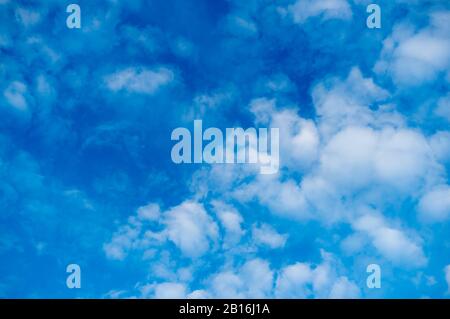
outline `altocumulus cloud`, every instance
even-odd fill
[[[347,224],[352,231],[346,235],[340,234],[344,251],[349,252],[360,262],[372,255],[392,271],[399,269],[422,269],[428,265],[429,255],[416,220],[447,220],[446,191],[447,133],[442,131],[430,136],[409,124],[409,120],[396,105],[397,90],[377,84],[380,74],[385,74],[400,86],[427,84],[448,71],[447,41],[444,36],[446,12],[430,13],[429,25],[416,31],[403,22],[395,26],[382,44],[379,59],[373,62],[375,73],[366,77],[358,66],[348,68],[346,73],[336,76],[329,76],[311,86],[310,97],[316,116],[312,118],[299,115],[297,104],[280,97],[286,86],[269,86],[278,95],[266,94],[249,100],[248,109],[256,126],[280,127],[281,172],[274,176],[260,176],[250,167],[213,167],[199,169],[188,183],[193,198],[167,210],[158,220],[159,232],[129,223],[120,229],[128,231],[134,244],[118,245],[121,249],[146,256],[172,255],[171,250],[176,248],[185,257],[157,264],[159,271],[172,263],[179,264],[181,270],[169,275],[163,271],[161,277],[172,281],[158,283],[141,283],[148,288],[146,296],[163,296],[158,292],[160,287],[173,287],[173,295],[197,298],[216,297],[307,297],[354,298],[363,296],[363,290],[354,280],[364,281],[362,277],[350,278],[336,255],[323,250],[315,262],[300,260],[293,264],[277,263],[257,257],[260,252],[288,247],[293,233],[279,231],[268,224],[251,222],[248,211],[266,211],[276,219],[297,220],[299,227],[314,220],[325,227]],[[285,7],[273,8],[282,20],[287,17],[297,24],[305,24],[316,16],[321,20],[349,20],[353,18],[351,2],[345,1],[317,3],[313,2],[294,2]],[[242,18],[251,7],[241,7],[227,22],[235,37],[248,37],[260,30],[257,23]],[[201,268],[205,260],[220,265],[220,260],[227,261],[221,270]],[[417,50],[424,40],[435,49],[431,56]],[[156,243],[152,254],[146,254],[147,246],[140,246],[149,238]],[[445,117],[445,97],[440,97],[437,113]],[[107,253],[121,235],[119,231],[105,247]],[[411,202],[406,211],[398,208],[398,201]],[[238,258],[242,253],[252,254],[246,262]],[[247,270],[250,266],[258,274],[259,282]],[[415,62],[415,70],[403,64]],[[170,242],[176,246],[171,248],[161,242]],[[191,260],[187,269],[183,258]],[[417,209],[415,217],[408,211]]]
[[[372,30],[365,27],[367,0],[198,1],[195,6],[182,0],[109,2],[82,1],[82,30],[70,30],[64,25],[65,7],[58,1],[27,2],[2,0],[0,8],[0,117],[0,254],[3,261],[1,297],[142,297],[146,298],[271,297],[302,298],[447,297],[449,278],[449,201],[450,134],[449,125],[450,47],[448,38],[450,11],[448,1],[379,1],[382,11],[382,29]],[[189,127],[195,118],[212,127],[280,128],[280,168],[277,174],[261,177],[256,166],[244,165],[174,165],[170,160],[170,132],[177,127]],[[88,274],[83,291],[60,291],[61,263],[78,262]],[[373,263],[382,266],[382,289],[366,289],[366,265]],[[35,269],[46,269],[35,277]]]

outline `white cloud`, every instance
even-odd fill
[[[284,247],[288,236],[285,234],[280,234],[268,224],[262,224],[259,228],[255,224],[252,229],[252,236],[253,242],[259,245],[267,246],[274,249]]]
[[[247,261],[242,265],[236,268],[226,264],[222,270],[215,273],[204,282],[205,287],[189,292],[188,282],[190,278],[181,279],[173,278],[160,283],[152,283],[143,285],[137,284],[137,288],[141,297],[166,298],[188,298],[193,299],[216,298],[304,298],[308,297],[327,298],[358,298],[360,294],[359,288],[345,276],[339,274],[340,265],[331,254],[321,251],[323,261],[317,265],[306,263],[297,263],[284,267],[277,272],[271,269],[268,261],[256,258]],[[123,292],[119,292],[121,296],[127,294]]]
[[[423,135],[413,130],[388,127],[378,130],[366,127],[347,127],[332,136],[321,150],[319,164],[302,178],[301,182],[297,182],[293,179],[285,179],[281,181],[276,177],[264,177],[258,176],[250,183],[241,185],[232,191],[233,197],[243,202],[247,202],[255,198],[263,205],[268,207],[274,213],[291,218],[303,220],[310,219],[318,219],[326,223],[342,220],[351,217],[355,210],[356,206],[346,208],[345,205],[357,205],[366,201],[382,204],[390,201],[393,197],[406,196],[420,192],[423,188],[436,182],[442,174],[442,168],[435,162],[433,154],[428,142]],[[361,192],[357,200],[352,198],[355,192]],[[343,202],[342,197],[348,197],[349,201]]]
[[[224,271],[213,276],[211,279],[212,290],[215,296],[218,296],[218,298],[245,298],[245,295],[241,291],[244,285],[240,277],[231,271]]]
[[[307,208],[307,203],[299,185],[293,180],[288,180],[284,182],[280,182],[276,177],[259,175],[252,183],[240,186],[237,190],[233,191],[233,197],[241,201],[246,202],[253,200],[254,198],[258,199],[261,204],[270,208],[273,213],[290,218],[297,219],[307,219],[311,218],[311,215]]]
[[[297,264],[289,265],[282,269],[277,279],[276,288],[276,296],[283,298],[289,297],[302,298],[306,298],[311,294],[310,289],[307,285],[312,281],[313,272],[308,264],[300,263],[295,263]]]
[[[314,105],[318,118],[318,124],[322,138],[327,139],[334,134],[343,128],[350,126],[366,126],[368,125],[380,127],[386,125],[398,126],[403,123],[394,109],[390,109],[387,105],[380,104],[389,97],[389,92],[376,85],[372,78],[365,78],[358,68],[352,68],[346,79],[332,78],[321,82],[314,87],[312,91],[312,97]],[[377,106],[374,111],[369,107]]]
[[[138,218],[142,220],[157,221],[160,217],[161,214],[159,205],[152,203],[149,204],[138,208],[137,212]]]
[[[221,89],[196,95],[193,100],[193,105],[189,109],[183,119],[189,122],[204,117],[212,112],[217,112],[221,110],[226,108],[228,104],[233,103],[233,101],[236,97],[237,92],[235,87],[231,85],[221,88]]]
[[[358,252],[362,250],[366,244],[366,239],[364,235],[357,233],[355,233],[350,235],[343,240],[341,242],[340,246],[344,253],[349,256],[354,255]]]
[[[450,162],[450,132],[446,131],[440,131],[433,135],[430,139],[430,146],[433,152],[436,159],[442,163],[446,163]]]
[[[186,298],[186,287],[183,283],[168,282],[163,283],[147,285],[141,288],[142,297],[150,297],[158,299],[181,299]]]
[[[443,185],[436,187],[425,194],[420,200],[418,205],[418,209],[420,214],[423,219],[429,222],[438,222],[447,220],[450,216],[450,186],[446,185]]]
[[[113,237],[110,242],[106,243],[103,248],[107,257],[111,259],[119,260],[123,260],[128,254],[129,250],[136,248],[139,244],[140,240],[139,235],[140,237],[141,228],[140,224],[131,223],[130,225],[125,225],[120,227],[118,231],[114,233]]]
[[[153,94],[159,89],[173,81],[174,77],[174,73],[169,69],[164,67],[160,67],[152,70],[145,68],[129,68],[110,74],[105,77],[105,81],[108,88],[113,91],[119,91],[124,90],[132,93],[149,94],[149,95]]]
[[[319,139],[319,134],[315,124],[312,120],[307,120],[300,117],[296,114],[294,110],[285,110],[274,114],[272,118],[271,127],[280,128],[280,151],[281,165],[289,168],[293,170],[307,170],[317,158],[320,140]]]
[[[354,229],[368,235],[373,245],[382,256],[397,265],[412,268],[422,267],[428,262],[419,243],[414,239],[406,235],[404,231],[387,225],[387,222],[380,216],[373,213],[369,213],[357,219],[353,224]]]
[[[236,271],[230,270],[225,270],[214,275],[211,279],[211,290],[215,298],[267,298],[272,293],[273,277],[274,275],[267,262],[260,259],[254,259],[247,262],[240,268]]]
[[[414,86],[433,81],[441,72],[446,72],[450,66],[450,41],[448,38],[448,22],[450,15],[448,12],[438,12],[430,15],[430,22],[429,26],[416,32],[412,26],[402,24],[395,26],[391,36],[385,39],[380,59],[375,66],[375,71],[380,74],[387,73],[391,75],[396,84],[406,86]]]
[[[443,167],[436,163],[433,145],[420,131],[407,128],[404,119],[391,105],[381,104],[383,100],[389,97],[389,93],[376,85],[372,79],[363,77],[359,69],[353,68],[346,79],[330,79],[318,84],[313,90],[312,96],[318,117],[317,126],[311,122],[312,129],[305,135],[312,137],[304,140],[313,142],[292,147],[296,141],[295,133],[280,135],[285,138],[287,156],[289,165],[284,166],[292,170],[296,169],[295,163],[302,163],[301,157],[293,157],[297,152],[310,158],[312,165],[299,183],[292,179],[284,178],[282,183],[278,178],[256,178],[253,183],[242,185],[233,193],[237,199],[245,201],[255,198],[276,213],[300,219],[316,218],[326,223],[351,218],[356,211],[357,206],[366,202],[375,203],[381,206],[391,200],[415,195],[440,181],[444,173]],[[252,102],[251,107],[257,122],[273,124],[278,118],[280,125],[289,131],[291,127],[301,128],[302,121],[293,111],[277,110],[275,100],[259,99]],[[357,199],[353,197],[356,192],[361,192]],[[286,163],[285,157],[282,156],[282,162]]]
[[[369,244],[384,258],[396,266],[416,268],[424,266],[427,262],[419,236],[378,213],[361,211],[361,207],[374,206],[381,212],[395,200],[406,198],[415,201],[443,179],[444,169],[436,160],[443,152],[442,134],[427,138],[418,130],[407,128],[405,119],[396,110],[394,105],[385,104],[390,94],[375,84],[372,79],[364,77],[359,69],[353,68],[345,79],[328,79],[312,88],[313,101],[318,117],[316,121],[308,120],[299,116],[294,108],[279,108],[275,99],[271,100],[264,98],[253,100],[250,105],[256,124],[281,128],[281,153],[285,152],[283,168],[278,175],[262,176],[248,166],[215,166],[197,171],[191,186],[196,201],[187,201],[161,213],[157,205],[150,204],[139,209],[137,215],[119,230],[105,250],[110,257],[120,259],[133,249],[147,250],[168,240],[174,243],[184,256],[195,258],[235,246],[242,249],[256,249],[237,245],[246,237],[244,219],[234,206],[229,204],[230,200],[253,204],[255,200],[276,215],[298,220],[314,219],[326,224],[341,222],[352,226],[355,231],[341,246],[349,254],[360,252]],[[279,269],[277,277],[266,261],[254,259],[239,267],[233,267],[235,257],[228,254],[223,270],[211,276],[205,288],[186,294],[193,298],[214,297],[304,297],[351,298],[361,296],[358,287],[349,279],[341,274],[339,264],[325,252],[319,266],[308,263],[295,263]],[[279,233],[267,224],[254,224],[251,232],[253,243],[274,248],[283,247],[287,241],[287,235]],[[205,201],[206,208],[211,204],[214,215],[209,215],[199,200]],[[168,274],[164,281],[178,281],[181,277]],[[160,274],[165,274],[172,263],[166,262]],[[149,225],[153,223],[163,229],[155,233]],[[219,234],[219,224],[225,235]],[[302,172],[297,175],[290,172]]]
[[[308,263],[296,263],[285,267],[281,269],[278,275],[275,288],[275,296],[279,298],[308,298],[312,297],[319,298],[360,298],[360,293],[359,288],[345,276],[338,276],[337,272],[338,264],[331,254],[322,251],[322,256],[323,260],[321,264],[314,266]]]
[[[254,114],[255,118],[257,124],[265,124],[265,125],[269,124],[271,117],[272,113],[275,112],[276,106],[276,99],[258,98],[257,99],[253,99],[250,103],[249,107],[252,113]]]
[[[169,240],[173,242],[181,251],[185,256],[193,258],[199,257],[209,250],[218,237],[218,228],[215,222],[207,213],[202,205],[196,202],[190,201],[185,201],[179,205],[161,213],[158,204],[151,204],[141,207],[137,210],[137,215],[129,217],[128,222],[120,227],[109,242],[105,243],[104,250],[108,258],[122,260],[132,251],[138,251],[146,255],[151,256],[154,254],[150,248],[157,247]],[[159,229],[163,226],[162,230],[155,231],[151,229]]]
[[[424,136],[420,133],[409,129],[391,130],[388,128],[380,132],[380,136],[379,147],[375,155],[375,169],[379,180],[385,184],[394,186],[396,189],[404,191],[406,190],[411,191],[426,179],[428,175],[434,168],[435,164],[431,155],[431,151]]]
[[[208,215],[203,206],[195,202],[188,201],[171,209],[165,213],[165,218],[163,223],[165,224],[168,237],[186,256],[193,257],[198,257],[204,254],[210,248],[211,242],[216,240],[218,236],[218,227],[211,217]]]
[[[224,241],[224,245],[228,246],[232,246],[238,243],[245,232],[242,228],[243,218],[235,208],[220,201],[214,200],[212,204],[221,224],[225,228],[226,236]]]
[[[330,292],[329,298],[334,299],[351,299],[360,298],[360,290],[356,284],[352,282],[349,281],[347,277],[341,277],[337,279],[337,280],[333,285]]]
[[[352,14],[351,8],[349,4],[346,0],[325,0],[321,1],[309,0],[298,0],[295,4],[289,5],[287,9],[293,19],[294,23],[304,23],[308,19],[312,17],[321,16],[322,20],[337,19],[341,19],[346,20],[351,18]]]
[[[192,292],[186,297],[189,299],[207,299],[211,298],[211,297],[208,291],[204,290],[196,290]]]
[[[278,109],[276,100],[261,98],[253,100],[250,104],[250,108],[255,117],[256,124],[282,128],[280,132],[283,171],[273,176],[258,176],[251,170],[226,167],[214,167],[207,173],[202,175],[202,194],[214,184],[214,189],[241,202],[248,202],[257,199],[259,203],[278,215],[300,220],[316,219],[328,224],[339,221],[351,222],[357,212],[358,205],[374,204],[382,209],[393,200],[410,197],[417,199],[423,191],[441,181],[446,170],[436,161],[437,138],[428,139],[418,130],[409,129],[403,116],[396,111],[394,105],[380,104],[389,97],[389,93],[376,85],[372,79],[363,77],[359,69],[353,68],[346,79],[330,79],[318,84],[313,90],[313,102],[319,117],[316,123],[302,118],[292,109]],[[288,173],[296,171],[304,172],[299,180]]]
[[[349,127],[336,134],[324,148],[321,157],[320,173],[325,177],[343,190],[347,189],[351,192],[380,183],[401,192],[408,193],[418,189],[425,181],[429,172],[435,168],[431,151],[426,139],[420,133],[407,129],[395,129],[387,127],[379,131],[364,127]]]

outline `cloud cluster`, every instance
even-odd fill
[[[181,252],[185,256],[194,258],[203,255],[217,238],[218,234],[218,226],[207,213],[202,205],[196,202],[186,201],[181,204],[161,213],[158,204],[151,204],[139,208],[137,212],[137,216],[130,217],[127,224],[122,226],[113,236],[110,242],[104,245],[104,249],[108,257],[115,259],[124,259],[129,251],[137,249],[146,251],[155,245],[160,245],[167,240],[171,241]],[[145,227],[153,224],[164,227],[161,231],[156,231]]]
[[[201,289],[190,291],[187,282],[167,282],[145,284],[137,287],[141,297],[160,298],[189,298],[193,299],[216,298],[309,298],[332,298],[336,299],[349,298],[360,298],[361,292],[357,285],[346,277],[338,274],[336,261],[332,255],[322,250],[322,263],[315,265],[299,262],[284,267],[278,270],[272,269],[267,261],[258,258],[249,260],[237,268],[227,268],[211,275],[207,278],[205,286]]]
[[[21,298],[29,296],[72,297],[250,297],[318,297],[327,298],[444,296],[443,284],[449,281],[447,254],[450,213],[448,172],[450,168],[449,92],[450,80],[449,7],[446,1],[380,1],[383,28],[374,30],[365,27],[367,0],[300,0],[198,1],[195,5],[185,0],[81,2],[82,29],[71,30],[64,25],[65,5],[55,0],[29,4],[22,1],[0,1],[0,115],[0,254],[4,264],[2,295]],[[174,165],[170,160],[170,134],[175,127],[190,126],[195,119],[202,119],[205,126],[280,128],[280,171],[275,175],[263,176],[251,165]],[[57,275],[68,261],[80,263],[92,276],[82,292],[61,291]],[[382,265],[382,288],[376,292],[365,288],[365,267],[373,262]],[[35,269],[51,270],[34,277]]]
[[[446,74],[450,66],[450,42],[447,35],[449,31],[448,21],[450,18],[448,11],[440,12],[435,12],[430,15],[430,24],[425,28],[416,31],[415,26],[407,23],[403,23],[395,26],[392,35],[384,40],[380,59],[375,66],[376,73],[389,73],[395,83],[401,86],[417,86],[426,83],[430,83],[443,73]]]

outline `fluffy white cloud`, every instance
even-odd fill
[[[396,189],[404,191],[412,191],[429,176],[433,173],[435,166],[429,145],[424,137],[421,133],[407,129],[400,129],[395,131],[388,128],[380,132],[379,148],[375,154],[375,169],[379,180],[385,184],[394,186]]]
[[[380,74],[387,72],[397,84],[407,86],[413,86],[432,81],[441,73],[447,71],[450,65],[450,41],[448,37],[449,28],[448,23],[450,12],[436,12],[430,16],[430,22],[429,26],[416,32],[412,26],[402,24],[394,27],[393,33],[385,40],[380,60],[375,64],[375,71]]]
[[[158,205],[154,204],[150,204],[139,208],[137,212],[137,216],[131,216],[126,224],[122,225],[109,242],[104,244],[104,250],[108,258],[121,260],[125,258],[130,251],[137,250],[144,253],[153,247],[158,247],[167,240],[172,241],[180,250],[185,256],[193,258],[199,257],[208,251],[213,243],[218,238],[218,228],[212,217],[210,217],[201,204],[191,201],[186,201],[162,213]],[[151,229],[159,229],[162,225],[163,229],[158,231],[154,231]]]
[[[256,123],[265,125],[269,123],[271,119],[272,113],[276,111],[276,99],[258,98],[251,101],[249,106],[252,113],[254,114]]]
[[[210,247],[210,242],[216,240],[218,235],[218,229],[216,224],[201,205],[197,203],[188,201],[171,209],[165,213],[165,218],[163,223],[165,224],[168,237],[186,256],[193,257],[197,257],[203,255]]]
[[[110,258],[123,259],[130,250],[137,249],[145,251],[168,240],[175,244],[183,255],[195,259],[218,249],[226,250],[230,248],[258,250],[258,246],[283,247],[287,241],[287,235],[279,233],[267,224],[253,224],[251,239],[255,245],[239,245],[245,237],[245,221],[241,214],[230,203],[232,199],[244,203],[258,203],[277,215],[302,221],[315,219],[325,224],[341,222],[351,225],[355,231],[341,246],[348,254],[357,253],[371,244],[377,253],[396,266],[416,268],[424,266],[427,262],[419,236],[392,222],[380,213],[362,211],[362,207],[374,206],[381,211],[394,200],[405,198],[415,201],[443,180],[443,167],[438,163],[445,154],[445,133],[426,138],[419,130],[407,128],[405,119],[397,113],[394,105],[385,104],[390,94],[376,85],[372,79],[364,77],[359,69],[353,68],[345,79],[328,79],[312,88],[313,101],[318,117],[315,122],[299,116],[293,108],[280,109],[276,99],[259,98],[252,101],[249,107],[258,126],[280,127],[280,148],[283,160],[280,174],[267,176],[258,174],[258,170],[243,165],[214,166],[199,170],[195,175],[191,188],[197,201],[187,201],[162,213],[155,204],[140,207],[136,216],[119,229],[105,249]],[[189,293],[186,288],[182,292],[192,298],[217,297],[306,297],[351,298],[360,296],[360,290],[351,280],[339,273],[337,262],[325,252],[322,263],[316,266],[309,263],[294,263],[275,272],[265,260],[254,259],[237,268],[232,266],[235,262],[232,254],[228,254],[223,269],[213,274],[203,288]],[[426,195],[419,206],[424,211],[434,211],[434,215],[443,215],[443,209],[426,200]],[[165,281],[179,281],[180,276],[165,276]],[[169,260],[160,272],[164,274],[171,265]],[[210,203],[214,215],[209,215],[205,209]],[[153,223],[160,227],[157,232],[147,225]],[[205,206],[199,203],[200,199],[205,201]]]
[[[318,125],[323,139],[327,139],[344,128],[350,126],[372,126],[381,127],[385,125],[397,126],[402,124],[402,120],[395,110],[381,103],[389,97],[389,93],[375,84],[373,79],[364,77],[358,68],[352,68],[346,79],[332,78],[319,83],[312,89],[312,97],[318,118]]]
[[[300,118],[293,110],[287,110],[275,114],[272,120],[271,126],[274,127],[280,128],[280,148],[281,165],[293,168],[298,168],[304,170],[310,167],[310,166],[317,158],[319,143],[320,143],[318,131],[313,121]]]
[[[322,153],[320,170],[322,175],[341,188],[349,189],[351,192],[380,183],[401,192],[408,193],[415,190],[421,186],[434,168],[432,152],[424,136],[417,132],[407,129],[395,129],[387,127],[379,131],[366,127],[349,127],[336,134],[324,148]]]
[[[239,276],[230,271],[225,271],[218,274],[214,275],[211,280],[213,293],[220,298],[232,298],[230,297],[239,298],[243,298],[246,296],[239,290],[243,289],[243,282]]]
[[[244,232],[242,228],[243,218],[235,208],[222,202],[218,201],[213,201],[212,204],[222,226],[225,228],[226,234],[224,245],[228,246],[231,245],[231,246],[239,242]]]
[[[248,184],[240,186],[238,189],[232,192],[234,198],[244,202],[248,202],[256,198],[263,205],[268,207],[273,213],[290,218],[297,219],[307,219],[311,218],[304,195],[299,186],[294,180],[289,180],[281,183],[276,177],[265,175],[266,176],[260,175],[252,182]]]
[[[393,105],[383,104],[390,94],[376,85],[372,79],[363,77],[359,69],[353,68],[345,79],[329,79],[319,84],[312,90],[313,100],[318,116],[316,123],[302,118],[292,109],[279,109],[275,99],[258,98],[252,101],[249,106],[257,125],[280,127],[280,146],[283,170],[278,175],[262,176],[247,167],[214,167],[198,176],[202,182],[195,187],[205,195],[207,189],[214,189],[224,196],[246,203],[256,200],[275,214],[297,220],[315,219],[327,224],[335,222],[351,222],[358,214],[358,207],[370,204],[382,209],[394,200],[410,197],[416,201],[424,191],[441,182],[446,170],[436,160],[438,151],[444,155],[442,134],[428,139],[418,130],[408,128],[405,120],[395,109]],[[288,172],[304,172],[300,180]]]
[[[414,268],[423,266],[428,262],[425,256],[418,240],[406,235],[405,232],[399,229],[388,225],[386,221],[380,216],[374,213],[369,213],[357,219],[353,224],[354,229],[368,235],[373,245],[382,256],[395,264],[410,268]]]
[[[290,265],[283,268],[277,279],[276,288],[276,293],[277,297],[285,298],[289,296],[300,298],[306,298],[310,293],[309,287],[306,286],[310,283],[313,275],[313,272],[308,264],[300,263],[295,263],[297,264]]]
[[[358,298],[360,294],[359,288],[345,276],[340,275],[338,271],[339,264],[331,254],[322,251],[322,262],[317,265],[306,263],[296,263],[282,268],[276,272],[272,270],[267,261],[257,258],[249,260],[239,267],[235,268],[227,266],[222,270],[214,274],[208,279],[204,288],[188,292],[187,284],[178,282],[171,282],[155,283],[144,285],[139,288],[142,297],[152,296],[158,298],[201,298],[269,298],[273,297],[282,298],[306,298],[310,297],[327,298]]]
[[[306,298],[310,297],[325,298],[358,298],[360,294],[359,288],[345,276],[338,276],[337,271],[338,262],[328,253],[322,251],[322,256],[323,260],[321,264],[314,266],[308,263],[296,263],[285,267],[280,270],[277,278],[275,290],[275,296],[281,298]]]
[[[233,191],[234,198],[245,202],[257,198],[260,203],[270,208],[274,213],[296,219],[318,219],[326,223],[345,219],[351,217],[357,206],[347,208],[346,205],[357,205],[375,201],[381,205],[391,200],[393,196],[409,196],[438,181],[442,170],[434,160],[433,154],[427,140],[418,132],[407,129],[396,129],[389,127],[379,130],[366,127],[347,127],[329,139],[323,148],[316,168],[308,174],[307,173],[299,183],[292,179],[281,181],[276,177],[257,176],[251,183],[242,185],[237,189]],[[359,192],[358,200],[351,198],[355,192]],[[350,199],[345,202],[341,199],[345,196]]]
[[[136,286],[140,297],[165,298],[189,298],[193,299],[216,298],[307,298],[311,297],[324,298],[358,298],[360,294],[359,288],[351,280],[339,273],[342,266],[331,254],[321,250],[322,262],[317,265],[309,263],[295,263],[274,271],[266,260],[258,258],[251,259],[238,267],[226,265],[220,270],[212,274],[208,279],[203,282],[203,287],[190,292],[189,287],[190,277],[180,276],[158,283],[140,284]],[[126,296],[127,292],[120,292],[121,297]]]
[[[284,247],[288,236],[285,234],[280,234],[268,224],[263,224],[259,227],[254,225],[252,229],[252,236],[253,242],[259,245],[267,246],[271,248],[279,248]]]
[[[341,277],[337,279],[337,280],[333,285],[330,292],[329,298],[334,299],[350,299],[359,298],[360,296],[360,290],[356,284],[348,280],[349,279],[345,277]]]
[[[161,67],[154,69],[149,69],[141,67],[142,68],[127,68],[105,76],[105,81],[108,88],[112,91],[121,91],[123,90],[132,93],[148,94],[150,95],[154,93],[162,87],[170,83],[174,79],[174,75],[173,71],[165,67]]]
[[[423,219],[429,222],[438,222],[447,220],[450,216],[450,186],[446,185],[442,185],[432,189],[423,196],[419,202],[418,209]]]
[[[318,131],[314,122],[300,117],[294,109],[287,109],[279,111],[276,110],[276,102],[274,99],[270,100],[263,98],[259,98],[251,101],[250,106],[250,111],[254,114],[256,123],[263,125],[268,125],[274,128],[278,128],[280,133],[280,139],[279,143],[280,151],[281,166],[287,167],[293,170],[305,170],[310,167],[312,163],[317,159],[318,149],[320,143]]]
[[[225,270],[214,275],[211,279],[211,291],[216,298],[267,298],[272,293],[273,278],[274,274],[266,260],[254,259],[245,263],[241,268],[236,271],[230,270]]]
[[[251,102],[251,110],[256,119],[256,123],[283,127],[280,136],[281,154],[285,150],[288,155],[281,157],[284,168],[295,171],[302,167],[308,167],[300,181],[282,175],[266,177],[257,176],[250,182],[234,185],[232,192],[234,198],[246,202],[256,198],[262,205],[266,206],[274,213],[296,219],[318,219],[323,222],[351,221],[355,215],[359,205],[374,204],[381,208],[390,201],[411,196],[415,199],[424,191],[442,180],[445,170],[436,160],[438,150],[441,155],[445,155],[445,139],[442,134],[429,139],[419,131],[408,128],[405,119],[395,109],[393,105],[383,104],[385,99],[389,98],[389,93],[376,85],[372,79],[363,77],[359,69],[353,68],[346,79],[329,79],[315,86],[312,91],[313,100],[318,116],[317,124],[302,119],[292,110],[278,110],[276,101],[260,98]],[[239,180],[239,176],[234,176],[234,181]]]
[[[142,235],[143,224],[141,219],[134,216],[130,216],[126,224],[120,226],[118,230],[113,234],[112,239],[108,242],[104,244],[103,248],[105,253],[108,258],[116,260],[122,260],[127,257],[128,253],[132,250],[139,249],[145,249],[150,245],[150,241]]]
[[[366,238],[367,237],[362,234],[358,233],[355,233],[348,236],[344,239],[341,242],[340,246],[344,253],[349,256],[354,255],[358,252],[362,250],[365,246],[367,242]]]
[[[198,95],[194,97],[193,104],[189,109],[184,117],[185,117],[186,121],[193,121],[197,119],[202,118],[212,112],[216,112],[221,109],[226,108],[227,103],[232,103],[235,98],[236,93],[236,89],[232,86],[228,86],[219,90]]]
[[[160,217],[161,213],[159,205],[158,205],[154,203],[150,203],[150,204],[138,208],[137,213],[139,219],[144,220],[153,221],[157,221]]]
[[[150,297],[158,299],[181,299],[186,298],[186,287],[183,283],[168,282],[157,284],[152,284],[146,285],[141,288],[141,297]]]
[[[430,139],[430,147],[432,148],[435,158],[439,161],[443,163],[447,163],[450,162],[450,132],[446,131],[440,131],[433,135]]]

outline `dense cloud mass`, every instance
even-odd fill
[[[54,0],[37,2],[4,0],[0,2],[0,198],[0,297],[211,298],[300,298],[447,297],[450,290],[449,224],[450,220],[450,4],[447,0],[419,1],[379,1],[382,23],[378,30],[366,27],[368,0],[140,1],[77,1],[81,9],[81,29],[66,27],[66,4]],[[279,169],[276,174],[262,175],[257,164],[174,164],[171,159],[171,132],[178,127],[192,128],[198,118],[205,127],[279,128]],[[84,289],[65,289],[66,264],[81,265]],[[368,289],[366,266],[379,264],[382,275],[381,289]]]

